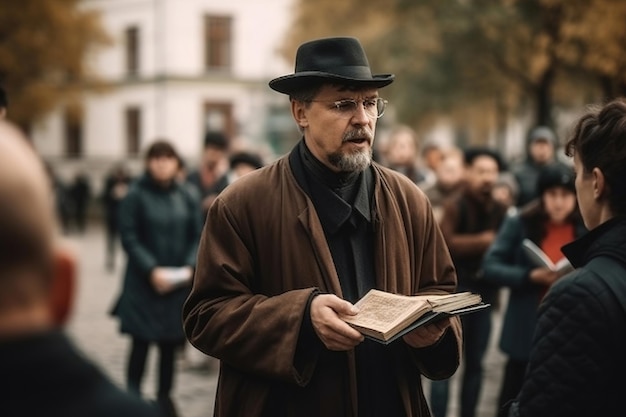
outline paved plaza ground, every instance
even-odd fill
[[[79,347],[117,383],[123,387],[125,365],[129,344],[129,339],[118,332],[118,322],[108,314],[120,288],[124,259],[120,249],[115,270],[109,273],[105,268],[105,240],[103,228],[94,223],[90,225],[85,234],[68,236],[67,240],[79,259],[79,284],[72,318],[68,327],[69,332]],[[181,356],[176,377],[174,399],[178,406],[181,417],[212,417],[217,378],[217,366],[215,362],[209,371],[199,371],[188,368],[185,356]],[[485,380],[477,417],[496,417],[496,401],[505,357],[497,350],[496,341],[500,331],[501,313],[497,310],[494,314],[494,327],[490,347],[485,365]],[[151,351],[143,388],[147,398],[154,398],[155,388],[156,351]],[[453,379],[449,411],[447,417],[457,417],[458,413],[456,379]]]

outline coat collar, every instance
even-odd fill
[[[574,267],[578,268],[589,262],[593,257],[602,256],[609,256],[626,263],[626,216],[620,216],[609,220],[590,231],[578,239],[562,247],[562,251]]]
[[[333,235],[342,227],[344,223],[351,220],[353,212],[360,214],[366,221],[371,222],[371,198],[374,180],[371,168],[367,169],[360,174],[348,176],[334,175],[331,171],[320,166],[321,164],[308,150],[302,139],[290,155],[290,161],[296,180],[313,201],[321,204],[315,209],[326,232]],[[352,204],[345,200],[346,192],[355,189],[354,199]],[[348,200],[353,198],[348,196]]]

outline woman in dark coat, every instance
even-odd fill
[[[189,190],[175,180],[179,167],[179,157],[172,145],[164,141],[157,141],[149,148],[146,158],[146,173],[133,184],[121,204],[119,212],[119,224],[122,243],[128,259],[122,292],[113,312],[120,319],[122,332],[133,337],[127,371],[127,382],[129,389],[139,393],[149,345],[156,344],[160,352],[158,400],[168,415],[176,415],[170,396],[173,380],[175,352],[184,342],[181,314],[183,303],[188,294],[194,266],[201,222],[199,202]]]
[[[526,375],[520,394],[509,410],[509,417],[624,417],[624,396],[626,386],[626,270],[626,100],[618,99],[600,108],[593,108],[580,118],[566,147],[567,154],[574,157],[577,199],[585,225],[589,230],[586,235],[563,247],[562,251],[577,269],[561,279],[552,286],[540,307]]]
[[[535,265],[522,249],[522,243],[526,238],[537,245],[555,264],[564,257],[560,250],[562,246],[572,241],[586,232],[576,202],[573,168],[560,163],[554,163],[545,167],[540,171],[536,188],[540,197],[523,207],[518,213],[507,218],[500,229],[497,237],[485,256],[483,263],[483,276],[487,281],[510,288],[509,299],[502,329],[500,348],[508,356],[499,398],[499,406],[516,397],[522,384],[530,352],[531,343],[537,320],[537,310],[542,299],[551,284],[569,271],[552,271],[548,268]]]

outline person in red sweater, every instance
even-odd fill
[[[499,231],[497,237],[487,252],[483,261],[483,276],[485,280],[510,290],[500,341],[500,349],[508,356],[499,398],[499,408],[517,395],[520,389],[528,362],[533,335],[537,319],[537,309],[550,286],[571,269],[563,269],[557,270],[535,264],[531,258],[524,252],[523,245],[524,240],[529,240],[542,250],[547,257],[555,264],[564,258],[560,248],[586,232],[576,202],[575,180],[573,168],[561,163],[554,163],[542,168],[537,181],[537,192],[539,197],[522,207],[517,214],[507,217]]]

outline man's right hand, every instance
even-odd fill
[[[354,315],[359,311],[351,303],[331,294],[321,294],[314,297],[310,306],[310,314],[313,327],[316,333],[319,338],[329,350],[340,351],[345,351],[353,348],[364,340],[363,335],[339,318],[339,314],[346,315]]]

